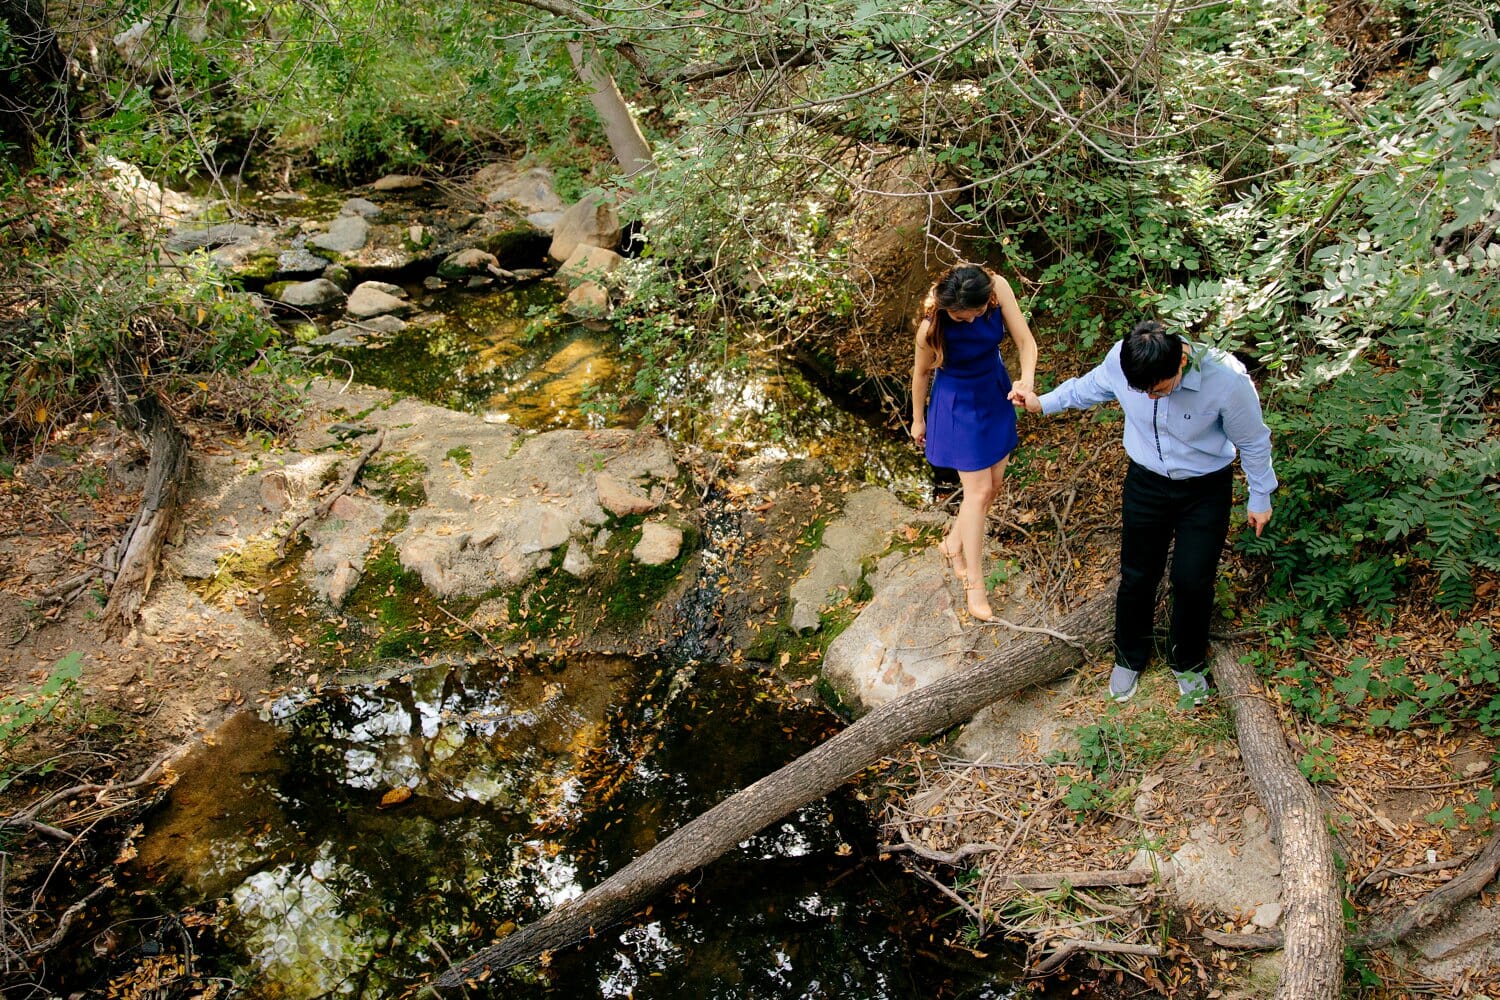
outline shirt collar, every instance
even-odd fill
[[[1191,345],[1184,343],[1184,349],[1190,352],[1187,364],[1183,371],[1183,376],[1179,387],[1192,391],[1199,391],[1203,378],[1203,362],[1207,356],[1204,348]]]

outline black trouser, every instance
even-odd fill
[[[1212,612],[1217,565],[1227,534],[1232,502],[1232,466],[1192,479],[1172,480],[1131,462],[1125,479],[1122,504],[1121,579],[1116,600],[1115,641],[1119,663],[1137,672],[1145,669],[1151,657],[1157,588],[1166,563],[1169,548],[1175,539],[1171,570],[1171,617],[1167,661],[1175,671],[1205,671],[1206,647]]]

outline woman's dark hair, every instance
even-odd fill
[[[988,307],[993,300],[994,288],[990,274],[979,265],[958,265],[949,269],[934,283],[928,297],[926,317],[929,321],[927,343],[936,352],[937,364],[941,368],[944,352],[943,322],[937,311],[952,309],[967,310]]]
[[[1184,346],[1182,339],[1177,333],[1169,332],[1159,320],[1145,320],[1138,323],[1123,340],[1121,354],[1121,366],[1128,385],[1139,391],[1149,391],[1163,381],[1176,376],[1180,370]]]

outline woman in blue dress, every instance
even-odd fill
[[[963,586],[968,610],[976,620],[994,620],[982,566],[988,511],[1001,486],[1008,458],[1017,444],[1016,413],[1012,403],[1023,404],[1019,391],[1033,391],[1038,347],[1007,281],[979,265],[962,265],[949,269],[930,289],[916,335],[912,385],[912,435],[933,465],[957,470],[962,486],[962,499],[956,519],[939,546]],[[1021,373],[1013,384],[1000,356],[1000,346],[1007,333],[1016,344]]]

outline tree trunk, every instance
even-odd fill
[[[117,421],[137,434],[149,450],[149,465],[140,509],[118,546],[120,561],[103,616],[109,634],[120,635],[135,624],[139,610],[147,595],[159,563],[160,551],[178,506],[179,491],[189,469],[187,442],[171,413],[151,393],[130,401],[117,374],[113,371],[107,376]]]
[[[673,833],[639,858],[581,896],[436,977],[428,988],[457,988],[491,970],[505,969],[547,951],[567,946],[628,915],[663,885],[712,861],[764,827],[796,809],[829,793],[855,774],[912,741],[948,729],[1006,694],[1056,678],[1081,663],[1082,650],[1052,637],[1028,634],[971,668],[942,679],[877,708],[822,745],[735,794]],[[1095,598],[1060,622],[1058,629],[1088,644],[1108,635],[1114,600],[1112,593]]]
[[[0,64],[0,72],[11,81],[0,93],[0,140],[14,149],[13,157],[17,166],[24,170],[34,165],[36,148],[41,134],[50,122],[62,123],[61,145],[66,149],[72,148],[68,128],[71,99],[66,60],[56,35],[51,26],[44,0],[0,0],[0,22],[13,43],[9,58]]]
[[[1340,884],[1325,820],[1317,794],[1297,767],[1274,709],[1268,704],[1252,671],[1240,663],[1233,649],[1218,647],[1213,658],[1213,674],[1234,715],[1239,746],[1248,776],[1269,816],[1279,847],[1283,885],[1285,967],[1275,996],[1280,1000],[1336,1000],[1341,991],[1344,942]]]
[[[624,175],[628,177],[651,167],[654,162],[652,150],[624,99],[614,79],[599,61],[597,52],[583,43],[569,41],[567,50],[580,78],[590,89],[589,98],[604,126],[607,138]]]

